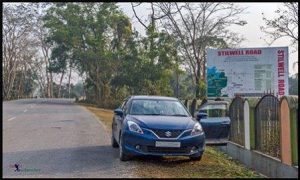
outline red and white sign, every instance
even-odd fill
[[[283,96],[288,94],[288,47],[266,47],[262,48],[250,48],[228,49],[207,49],[207,81],[208,95],[209,97],[218,96],[218,97],[222,96],[233,97],[238,94],[246,96],[253,96],[263,94],[269,92],[273,93],[279,97]]]

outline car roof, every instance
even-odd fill
[[[178,100],[177,98],[173,97],[159,96],[154,96],[142,95],[138,95],[136,96],[132,96],[129,98],[134,99],[147,99],[162,100]]]

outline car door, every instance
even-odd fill
[[[119,133],[118,122],[122,119],[120,119],[121,117],[115,113],[113,119],[112,126],[112,130],[114,134],[115,139],[118,141]],[[122,103],[120,107],[118,108],[121,109],[122,109],[127,101],[127,99],[125,99]]]
[[[207,104],[200,108],[200,109],[199,113],[202,114],[201,118],[197,118],[202,126],[205,133],[205,135],[207,143],[214,142],[219,143],[228,141],[229,137],[230,125],[230,119],[227,115],[227,109],[226,104],[217,104],[219,105],[213,104]]]
[[[117,141],[119,141],[120,134],[122,130],[122,125],[124,120],[126,116],[126,112],[128,108],[129,103],[129,99],[126,99],[120,108],[121,108],[123,112],[123,116],[122,117],[118,115],[115,114],[116,132],[116,136],[115,136]]]

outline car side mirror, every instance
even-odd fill
[[[122,109],[118,108],[114,110],[114,113],[119,116],[122,117],[124,113]]]
[[[197,113],[196,119],[199,121],[202,119],[206,119],[207,117],[207,113],[206,113],[201,112]]]

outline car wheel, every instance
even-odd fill
[[[190,160],[195,161],[200,161],[202,157],[202,155],[198,156],[190,156]]]
[[[111,140],[111,144],[113,148],[115,148],[119,147],[119,146],[113,135],[113,134],[112,132]]]
[[[120,136],[119,145],[119,157],[121,161],[126,161],[130,160],[130,156],[124,153],[123,151],[122,140],[122,136]]]

